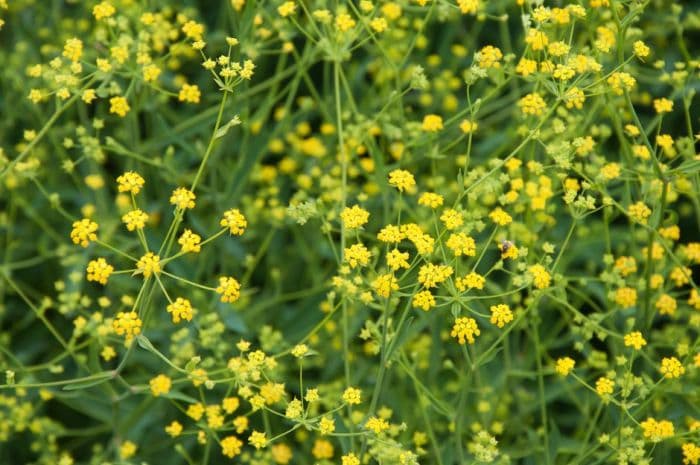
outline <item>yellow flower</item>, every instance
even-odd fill
[[[216,292],[221,295],[221,301],[225,303],[232,303],[238,300],[240,296],[240,284],[235,278],[231,277],[219,277],[219,285],[216,289]]]
[[[456,319],[450,335],[455,338],[457,338],[460,345],[463,345],[467,342],[472,345],[475,341],[474,335],[475,336],[481,335],[476,321],[472,318],[466,317],[460,317]]]
[[[674,435],[674,425],[669,421],[665,420],[657,421],[650,417],[640,423],[643,431],[643,436],[649,439],[653,442],[659,442],[666,438],[670,437]]]
[[[163,374],[160,374],[155,377],[151,379],[149,383],[152,394],[156,397],[166,394],[170,391],[172,384],[172,380],[167,376]]]
[[[116,114],[121,117],[125,117],[128,112],[129,112],[130,108],[128,102],[125,97],[119,96],[114,97],[110,98],[110,113]]]
[[[673,101],[669,100],[665,98],[659,99],[654,99],[653,104],[655,110],[658,114],[671,112],[673,109]]]
[[[655,307],[659,310],[660,315],[674,315],[676,311],[677,307],[677,303],[675,299],[671,296],[664,293],[659,297],[655,303]]]
[[[452,233],[446,242],[446,246],[453,252],[455,256],[476,256],[476,249],[475,242],[473,238],[464,233]]]
[[[228,436],[223,438],[220,443],[223,455],[230,458],[233,458],[241,453],[241,448],[243,444],[237,437],[233,436]]]
[[[341,457],[341,465],[360,465],[360,459],[354,453],[350,453]]]
[[[113,329],[116,334],[121,336],[125,336],[126,341],[130,342],[136,335],[140,334],[141,330],[142,322],[135,311],[128,312],[119,312],[113,321]]]
[[[563,357],[556,360],[555,371],[562,376],[566,376],[573,370],[575,365],[575,361],[569,357]]]
[[[233,235],[242,235],[247,227],[247,221],[244,215],[237,209],[231,209],[223,213],[223,217],[220,221],[220,226],[227,228],[229,228],[230,233]]]
[[[426,206],[435,209],[443,205],[444,200],[443,196],[436,193],[430,192],[426,192],[421,195],[418,200],[419,205]]]
[[[700,458],[700,447],[692,443],[684,443],[681,447],[684,459],[683,460],[684,465],[698,465]]]
[[[490,219],[496,224],[500,226],[506,226],[512,222],[512,217],[501,208],[497,206],[489,215]]]
[[[172,437],[176,437],[180,435],[181,434],[183,430],[183,426],[177,421],[172,421],[169,425],[165,427],[165,432]]]
[[[283,17],[286,17],[291,15],[295,13],[296,7],[296,6],[295,2],[291,1],[287,1],[283,3],[283,4],[279,6],[277,10],[279,15]]]
[[[622,256],[617,258],[614,265],[615,270],[619,272],[621,276],[625,277],[637,271],[637,265],[636,261],[634,257],[628,256]]]
[[[249,438],[249,443],[255,447],[256,449],[260,449],[264,447],[267,443],[266,435],[263,432],[253,431]]]
[[[88,263],[87,268],[87,280],[97,282],[103,285],[106,284],[108,279],[114,270],[113,266],[107,263],[104,258],[99,258],[96,260],[92,260]]]
[[[440,217],[440,219],[448,230],[453,230],[459,227],[463,224],[463,219],[462,215],[459,211],[449,208],[444,210],[443,214]]]
[[[396,279],[393,274],[384,274],[379,276],[372,282],[372,286],[375,290],[378,295],[385,298],[389,297],[392,291],[395,291],[399,289],[398,283]]]
[[[476,289],[483,289],[485,284],[485,278],[477,273],[472,272],[465,276],[457,278],[455,284],[457,288],[461,293],[469,289],[475,288]]]
[[[494,68],[499,68],[500,66],[499,61],[502,59],[503,55],[500,49],[491,45],[487,45],[481,49],[476,55],[476,59],[479,67],[483,69]]]
[[[148,215],[140,209],[135,210],[131,211],[122,216],[122,220],[126,226],[129,231],[133,231],[137,229],[141,229],[145,227],[145,225],[148,220]]]
[[[596,385],[595,387],[596,391],[601,397],[610,395],[612,394],[615,383],[614,381],[606,377],[601,377],[596,381]]]
[[[462,120],[459,126],[460,130],[465,134],[469,134],[475,132],[478,128],[478,123],[474,121],[466,119],[465,119],[463,120]]]
[[[345,389],[345,390],[342,396],[342,400],[346,403],[350,405],[357,405],[361,403],[361,390],[357,388],[349,387]]]
[[[573,87],[565,92],[564,98],[565,104],[567,108],[571,108],[582,109],[585,101],[585,94],[579,87]]]
[[[510,259],[514,260],[518,258],[519,254],[519,249],[512,242],[507,240],[502,240],[498,245],[498,247],[501,252],[501,258],[505,260],[506,259]]]
[[[508,323],[512,321],[514,317],[513,314],[508,305],[502,304],[498,304],[490,307],[491,314],[490,322],[500,328],[502,328]]]
[[[200,420],[204,414],[205,410],[203,405],[199,403],[189,405],[186,411],[186,415],[196,421]]]
[[[143,77],[144,81],[149,82],[155,82],[160,75],[162,71],[157,65],[153,64],[149,64],[144,66],[142,72]]]
[[[355,268],[359,266],[366,266],[371,258],[371,253],[363,244],[359,243],[344,249],[344,257],[345,261],[349,264],[351,268]]]
[[[636,84],[636,80],[633,76],[628,73],[624,72],[616,72],[611,74],[607,81],[614,93],[618,95],[622,95],[626,91],[628,91],[634,88]]]
[[[612,162],[614,163],[609,163],[603,166],[600,171],[602,177],[606,180],[612,180],[618,178],[620,175],[620,164]]]
[[[375,32],[380,33],[384,32],[388,27],[388,23],[386,19],[382,17],[376,17],[378,18],[373,18],[370,22],[370,26]]]
[[[100,20],[111,17],[116,11],[113,5],[106,1],[104,1],[94,6],[92,12],[96,20]]]
[[[614,298],[616,303],[623,308],[630,308],[636,305],[637,297],[637,293],[635,289],[628,287],[622,287],[616,290]]]
[[[178,240],[178,242],[181,246],[181,251],[185,253],[199,253],[201,250],[201,236],[193,232],[189,229],[185,229],[182,234]]]
[[[644,58],[648,56],[650,52],[650,48],[642,41],[640,40],[636,40],[633,45],[633,49],[634,55],[640,58]]]
[[[105,346],[101,352],[100,355],[104,360],[108,362],[116,356],[116,352],[114,348],[111,346]]]
[[[203,35],[204,31],[204,26],[201,24],[191,20],[189,20],[182,26],[182,30],[185,34],[185,36],[196,41],[202,40]]]
[[[543,289],[549,287],[551,282],[551,276],[541,264],[537,264],[530,267],[529,270],[533,277],[533,283],[535,287],[539,289]]]
[[[685,369],[679,360],[675,357],[664,357],[661,362],[660,371],[665,378],[670,379],[678,378],[685,373]]]
[[[631,205],[627,208],[627,214],[635,221],[642,224],[647,224],[647,220],[651,215],[651,210],[642,202],[638,202]]]
[[[414,295],[412,301],[414,307],[424,309],[422,310],[427,311],[436,306],[436,302],[434,297],[429,290],[425,290],[419,292]]]
[[[546,108],[546,103],[540,94],[535,92],[526,95],[518,101],[517,105],[525,115],[530,115],[539,116],[543,114]]]
[[[480,5],[481,1],[479,0],[457,0],[457,4],[462,14],[470,14],[474,15],[477,11]]]
[[[344,226],[347,229],[355,229],[361,227],[368,222],[369,216],[369,212],[362,208],[357,205],[351,207],[347,207],[341,212],[340,216]]]
[[[72,224],[72,229],[70,236],[74,244],[78,244],[86,248],[91,241],[96,241],[97,239],[96,231],[98,230],[98,224],[91,220],[86,218],[75,222]]]
[[[624,345],[627,347],[632,347],[637,350],[639,350],[648,343],[645,340],[642,335],[640,331],[634,331],[624,336]]]
[[[398,243],[404,239],[405,235],[398,226],[392,225],[387,225],[379,231],[377,235],[377,239],[382,242],[389,243]]]
[[[453,273],[453,267],[446,265],[436,265],[428,262],[419,269],[418,277],[418,281],[427,288],[433,288],[448,279]]]
[[[437,132],[443,129],[443,121],[441,116],[433,114],[429,114],[424,117],[422,124],[422,130],[426,132]]]
[[[317,439],[314,443],[312,450],[312,455],[317,459],[329,459],[333,457],[334,453],[334,449],[332,444],[328,441],[324,439]]]
[[[78,62],[82,56],[83,50],[83,45],[82,41],[76,38],[73,38],[66,40],[63,51],[63,56],[67,58],[73,62]]]
[[[409,252],[402,252],[397,249],[393,249],[387,253],[386,258],[387,263],[392,270],[396,271],[401,268],[409,269],[409,262],[408,264]]]
[[[356,24],[355,20],[349,15],[345,13],[337,15],[335,22],[336,28],[341,32],[345,32],[353,28]]]
[[[181,88],[178,95],[178,100],[182,102],[193,103],[199,103],[200,99],[201,93],[197,85],[191,85],[184,83]]]
[[[167,307],[167,312],[171,314],[173,323],[178,323],[183,320],[191,321],[193,314],[193,309],[189,300],[184,298],[178,297],[174,302],[170,303]]]
[[[409,171],[397,169],[389,172],[389,184],[397,188],[401,192],[410,191],[416,186],[415,180],[412,174]]]
[[[365,428],[373,432],[377,435],[389,429],[389,425],[387,421],[381,418],[375,416],[371,416],[365,424]]]
[[[525,42],[529,45],[532,50],[535,51],[544,50],[548,44],[549,40],[547,36],[544,32],[532,28],[528,30],[525,38]]]
[[[143,187],[145,183],[144,179],[137,172],[128,171],[123,174],[117,178],[118,188],[118,192],[129,192],[134,195],[138,194]]]
[[[161,269],[160,257],[151,252],[148,252],[140,258],[137,263],[137,269],[142,273],[145,278],[147,278],[154,274],[160,273]]]
[[[320,419],[319,426],[320,434],[325,435],[333,433],[335,430],[335,423],[333,419],[325,416]]]
[[[180,209],[191,209],[195,207],[195,202],[196,196],[193,192],[186,188],[181,187],[174,190],[170,198],[170,203]]]
[[[135,455],[137,448],[136,444],[126,439],[122,444],[119,449],[119,454],[122,459],[128,459]]]

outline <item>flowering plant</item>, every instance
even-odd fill
[[[0,360],[5,376],[0,388],[0,462],[43,464],[384,464],[633,464],[700,463],[700,295],[696,281],[700,255],[700,160],[696,96],[700,67],[693,45],[700,27],[698,5],[636,0],[454,0],[270,1],[0,0],[0,38],[13,46],[0,49],[3,119],[0,123]]]

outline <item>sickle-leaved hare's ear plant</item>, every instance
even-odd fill
[[[659,0],[69,0],[0,0],[0,463],[47,465],[217,465],[221,464],[414,465],[522,464],[527,465],[700,465],[700,113],[696,92],[700,84],[700,3]]]

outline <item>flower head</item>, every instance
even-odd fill
[[[340,216],[344,226],[347,229],[355,229],[361,227],[368,222],[369,216],[369,212],[362,208],[357,205],[351,207],[347,207],[341,212]]]
[[[569,357],[563,357],[556,360],[555,371],[559,374],[563,376],[567,376],[573,369],[575,365],[575,361]]]
[[[127,343],[131,341],[135,335],[140,334],[141,330],[142,322],[135,311],[131,311],[129,312],[119,312],[113,321],[113,329],[116,334],[125,337]]]
[[[201,236],[200,236],[189,229],[185,229],[180,237],[179,236],[178,242],[181,246],[181,251],[185,253],[199,253],[201,250]]]
[[[117,96],[110,98],[110,113],[115,114],[121,117],[125,117],[130,110],[131,109],[126,98],[122,96]]]
[[[118,188],[118,192],[128,192],[135,195],[138,194],[143,187],[145,183],[144,179],[137,173],[132,171],[128,171],[121,175],[117,178]]]
[[[411,191],[416,185],[414,177],[409,171],[397,169],[390,172],[389,175],[389,184],[397,188],[400,192]]]
[[[113,266],[107,263],[104,258],[98,258],[98,259],[90,261],[87,266],[87,280],[97,282],[103,285],[106,284],[108,279],[114,270]]]
[[[239,282],[235,278],[231,277],[219,277],[219,285],[216,289],[216,292],[221,295],[221,301],[225,303],[232,303],[238,300],[240,296],[240,291],[241,287]]]
[[[459,317],[455,322],[450,335],[458,339],[459,344],[463,345],[467,342],[472,345],[475,341],[475,336],[481,335],[476,321],[472,318],[466,317]]]
[[[151,379],[149,383],[152,394],[156,397],[166,394],[170,391],[172,384],[172,380],[167,376],[163,374],[160,374],[155,377]]]
[[[665,378],[670,379],[678,378],[685,373],[685,369],[680,361],[675,357],[664,357],[661,362],[660,371]]]
[[[428,132],[438,132],[443,129],[443,121],[441,116],[433,114],[430,114],[425,116],[422,123],[422,127],[423,131]]]
[[[151,252],[148,252],[140,258],[137,263],[137,270],[142,273],[145,278],[147,278],[154,274],[160,273],[161,269],[160,257]]]
[[[191,321],[193,314],[193,309],[191,304],[189,300],[184,298],[178,297],[174,302],[170,303],[167,307],[167,312],[171,314],[173,323],[178,323],[183,320]]]
[[[237,209],[230,209],[224,213],[223,217],[220,222],[220,226],[228,228],[232,235],[242,235],[244,232],[248,224],[246,219],[244,215]]]
[[[70,236],[74,244],[78,244],[86,248],[91,241],[96,241],[97,239],[96,231],[98,230],[98,224],[89,219],[83,219],[73,223],[73,227]]]
[[[196,196],[193,192],[186,188],[181,187],[174,190],[170,198],[170,203],[178,208],[182,210],[195,208],[195,202]]]
[[[106,1],[104,1],[94,6],[92,12],[96,20],[101,20],[113,16],[116,10],[112,4]]]

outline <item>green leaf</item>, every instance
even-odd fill
[[[214,135],[214,139],[220,138],[226,135],[230,128],[241,124],[241,121],[238,115],[236,115],[227,123],[222,126],[216,131]]]

